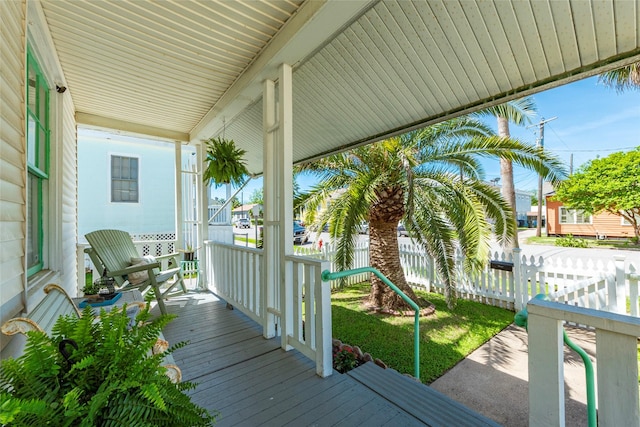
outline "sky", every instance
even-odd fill
[[[543,119],[554,119],[545,124],[543,146],[562,160],[568,169],[573,155],[573,170],[594,158],[605,157],[616,151],[628,151],[640,146],[640,90],[619,93],[598,83],[598,77],[592,77],[533,95],[538,113],[530,127],[510,125],[511,136],[530,143],[536,143],[539,129],[538,123]],[[517,190],[537,192],[538,178],[534,172],[514,166],[514,182]],[[262,178],[252,180],[237,197],[246,204],[254,190],[262,186]],[[486,181],[500,177],[499,161],[484,161]],[[315,183],[308,177],[299,181],[302,190],[307,189]],[[485,121],[497,132],[497,122],[488,117]],[[215,196],[224,197],[225,190],[221,188],[213,191]]]

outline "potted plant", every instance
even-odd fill
[[[0,425],[13,426],[47,425],[52,426],[152,425],[163,426],[205,426],[214,424],[217,415],[193,403],[185,392],[196,387],[191,382],[173,383],[165,373],[166,369],[161,364],[166,356],[187,343],[180,343],[156,354],[151,351],[161,331],[175,315],[162,315],[152,320],[147,307],[132,320],[130,309],[102,311],[97,320],[90,307],[85,308],[81,316],[61,316],[54,326],[52,336],[36,331],[27,333],[27,342],[24,354],[18,358],[3,360],[0,366]]]
[[[85,298],[90,301],[95,301],[100,299],[101,298],[99,294],[100,287],[98,284],[94,283],[87,283],[82,290]]]
[[[184,261],[193,261],[194,259],[194,254],[195,252],[192,246],[193,245],[187,244],[187,248],[183,251],[184,255],[183,254]]]
[[[214,182],[216,186],[230,183],[238,186],[242,184],[245,177],[249,174],[244,157],[247,151],[236,147],[234,141],[218,137],[204,141],[207,151],[207,155],[206,159],[207,163],[203,176],[205,182]]]

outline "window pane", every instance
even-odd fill
[[[28,115],[27,132],[27,154],[28,162],[31,166],[37,167],[36,158],[37,158],[36,143],[36,134],[37,136],[36,127],[36,123],[34,119],[31,114]]]
[[[27,228],[27,268],[32,268],[37,266],[41,263],[40,227],[40,211],[39,207],[41,202],[40,197],[40,179],[33,174],[29,174],[28,187],[28,192],[27,209],[28,215]]]
[[[35,71],[32,65],[29,68],[28,84],[27,99],[28,104],[27,105],[30,110],[36,112],[36,96],[37,92],[36,75]]]
[[[46,150],[47,146],[47,134],[46,130],[40,127],[38,134],[38,155],[37,162],[38,160],[37,166],[42,172],[46,173],[48,172],[47,167],[47,154]]]
[[[43,80],[39,78],[38,83],[38,98],[37,102],[38,106],[38,118],[42,124],[46,123],[47,117],[47,89]]]
[[[112,173],[111,178],[111,202],[121,202],[136,203],[139,201],[138,190],[138,159],[134,158],[119,156],[111,156],[111,169]]]

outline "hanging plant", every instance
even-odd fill
[[[230,183],[236,186],[241,185],[245,178],[249,174],[244,157],[247,151],[236,147],[234,141],[218,137],[204,141],[207,149],[207,165],[203,177],[205,182],[213,181],[216,186]]]

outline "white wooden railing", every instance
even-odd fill
[[[597,417],[599,426],[640,426],[640,418],[638,379],[638,337],[640,337],[640,318],[553,302],[533,299],[527,304],[528,320],[529,374],[529,426],[565,426],[565,400],[563,366],[564,362],[562,326],[563,322],[585,325],[595,329],[596,341],[597,383]]]
[[[263,250],[228,244],[206,241],[205,246],[205,274],[209,288],[231,305],[262,325],[265,337],[269,337],[271,317],[276,324],[276,334],[280,336],[283,348],[288,350],[294,348],[315,362],[318,375],[324,377],[332,374],[331,317],[330,284],[322,282],[321,275],[322,271],[329,268],[329,262],[308,257],[292,256],[285,256],[285,269],[284,288],[265,279],[263,260]]]

